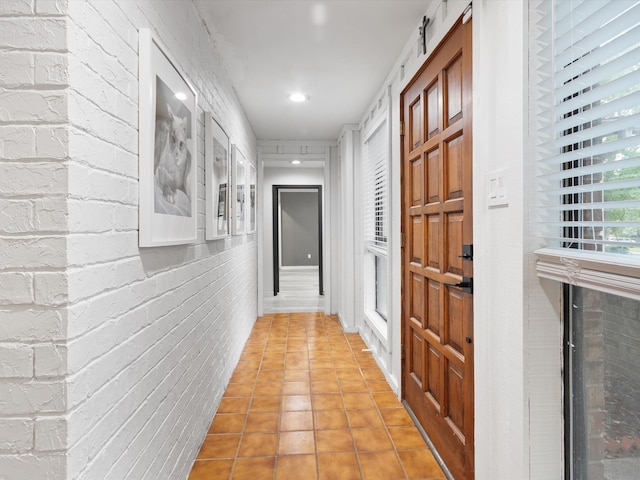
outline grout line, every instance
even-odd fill
[[[263,371],[266,353],[282,353],[279,399],[275,432],[276,446],[273,458],[273,479],[276,479],[281,457],[288,456],[279,454],[283,417],[286,412],[283,409],[285,397],[303,395],[295,390],[287,395],[284,388],[288,383],[301,381],[299,375],[294,375],[290,381],[286,380],[287,366],[292,366],[291,372],[306,371],[306,395],[310,400],[311,426],[315,460],[316,476],[320,475],[320,453],[318,449],[318,434],[321,430],[316,429],[316,415],[320,412],[314,409],[313,371],[326,368],[312,369],[312,356],[315,349],[311,347],[311,341],[316,345],[325,345],[327,356],[313,356],[316,361],[330,360],[332,366],[325,369],[331,371],[333,381],[337,384],[342,408],[337,410],[341,412],[345,419],[345,428],[351,436],[351,444],[360,477],[364,478],[365,471],[360,455],[369,456],[372,452],[358,450],[354,435],[354,429],[345,404],[344,395],[348,393],[366,393],[373,405],[366,410],[373,409],[380,420],[381,426],[361,426],[360,428],[381,428],[384,432],[405,480],[409,477],[390,432],[390,427],[382,414],[382,408],[376,400],[375,394],[385,395],[386,390],[373,391],[370,382],[384,380],[384,376],[373,375],[370,379],[366,377],[363,368],[380,370],[379,366],[366,366],[366,346],[359,336],[347,335],[344,331],[333,328],[332,317],[320,313],[311,318],[305,318],[306,314],[297,317],[295,313],[289,313],[276,319],[276,315],[268,314],[259,318],[251,334],[242,354],[249,363],[255,364],[256,356],[261,356],[256,367],[241,371],[255,372],[239,440],[231,466],[230,479],[235,472],[242,444],[246,435],[253,433],[271,433],[269,432],[246,432],[252,407],[256,398],[256,393],[260,375]],[[346,370],[352,368],[350,364],[344,367],[346,378],[338,377],[339,365],[335,360],[343,357],[355,362],[358,373],[358,379],[352,379]],[[359,381],[363,382],[365,390],[344,392],[344,383]],[[279,339],[280,335],[284,335],[283,351],[279,352],[281,344],[271,342],[272,350],[269,345],[271,340]],[[306,359],[306,368],[300,368],[296,364],[300,358]],[[322,455],[335,455],[352,452],[323,452]],[[315,395],[326,395],[335,393],[320,391]],[[298,348],[304,343],[304,348],[300,350],[289,350],[289,348]],[[430,444],[426,446],[436,455]],[[365,367],[361,366],[361,361],[365,361]],[[252,350],[245,352],[250,345]],[[256,348],[260,344],[262,348]]]

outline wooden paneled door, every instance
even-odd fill
[[[471,20],[464,25],[460,19],[401,94],[402,148],[403,236],[405,240],[402,254],[403,389],[403,396],[456,480],[474,479],[473,356],[473,323],[472,168],[471,108],[472,102]]]

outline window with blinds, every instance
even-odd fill
[[[378,125],[372,128],[371,133],[364,137],[363,150],[363,201],[362,205],[363,217],[363,234],[366,252],[365,261],[365,310],[369,312],[375,312],[379,318],[386,321],[388,313],[388,231],[388,190],[389,140],[388,121],[385,117]]]
[[[365,241],[369,247],[386,252],[388,240],[387,214],[388,210],[387,203],[388,170],[387,172],[389,154],[387,122],[385,119],[364,142],[363,163],[364,183],[363,187],[364,193],[364,202],[363,206],[364,218],[364,233]]]
[[[640,255],[640,0],[547,0],[536,3],[540,21],[537,26],[537,50],[536,89],[538,176],[539,226],[549,248],[567,251],[571,249],[602,254]]]

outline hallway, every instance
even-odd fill
[[[258,318],[212,423],[188,480],[219,479],[283,480],[294,479],[388,480],[395,479],[445,480],[445,476],[404,408],[388,385],[382,373],[359,335],[344,333],[337,318],[319,313],[279,313]]]
[[[277,296],[267,295],[264,300],[264,305],[265,313],[310,312],[320,312],[325,310],[325,297],[319,294],[319,287],[318,268],[314,269],[298,269],[294,270],[280,269],[280,290]]]

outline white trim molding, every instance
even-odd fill
[[[543,248],[535,252],[538,258],[536,268],[539,277],[555,280],[564,283],[600,291],[633,299],[640,300],[640,259],[635,256],[591,253],[584,251],[569,251],[562,249]]]

